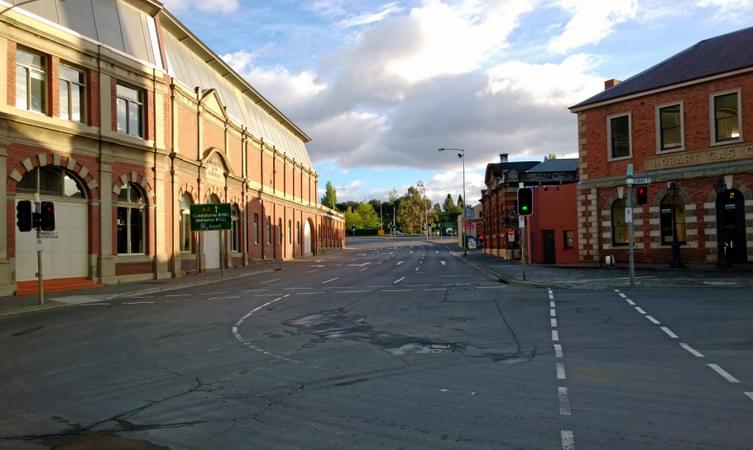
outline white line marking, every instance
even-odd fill
[[[110,303],[83,303],[78,306],[110,306]]]
[[[336,291],[333,293],[338,294],[342,294],[359,293],[370,292],[367,290],[345,290],[341,291]]]
[[[447,265],[446,264],[446,261],[442,260],[440,260],[440,264],[443,266]]]
[[[629,305],[634,306],[636,305],[636,303],[630,299],[625,299],[625,300]]]
[[[392,293],[407,292],[411,292],[414,290],[410,289],[398,289],[388,290],[384,289],[386,290],[382,290],[379,292]]]
[[[559,341],[559,334],[557,330],[552,330],[551,333],[552,337],[552,341],[557,342]]]
[[[744,392],[744,394],[752,400],[753,400],[753,392]]]
[[[556,364],[556,373],[557,379],[564,380],[566,379],[565,367],[563,363],[559,362],[557,363]]]
[[[614,289],[614,292],[618,293],[621,291],[618,289]]]
[[[704,355],[686,343],[680,343],[680,346],[690,353],[694,356],[699,358],[703,358],[705,356]]]
[[[627,295],[623,293],[622,294],[621,292],[617,294],[624,299],[625,298],[627,298]]]
[[[561,430],[561,434],[562,448],[564,450],[575,450],[575,443],[573,431],[567,430]]]
[[[554,344],[555,357],[559,359],[562,359],[563,357],[563,352],[562,345],[560,344]]]
[[[156,302],[152,301],[144,301],[140,302],[124,302],[123,304],[131,305],[148,304],[153,304]]]
[[[643,315],[647,314],[645,310],[644,310],[640,307],[636,306],[635,309],[638,312]]]
[[[310,270],[305,273],[309,274],[314,273],[319,271],[317,270],[319,269],[313,269],[315,270]]]
[[[729,373],[716,364],[707,364],[707,365],[721,376],[731,383],[740,383],[740,381]]]
[[[650,315],[646,315],[645,317],[651,322],[656,325],[660,325],[661,323],[652,316]]]
[[[550,308],[555,308],[556,306],[554,301],[550,301]]]
[[[166,300],[163,302],[167,304],[176,303],[186,303],[191,301],[191,299],[188,299],[184,300]]]
[[[361,269],[360,268],[359,272],[363,272],[369,269],[369,267],[365,267]]]
[[[297,292],[296,295],[321,295],[326,293],[322,291],[320,292]]]
[[[430,286],[430,284],[406,284],[407,287],[421,287]]]
[[[422,290],[428,292],[435,291],[445,291],[448,289],[444,288],[426,288]]]
[[[329,279],[321,282],[321,284],[326,284],[336,280],[340,278],[339,277],[336,277]]]
[[[204,295],[213,296],[221,295],[226,294],[229,292],[227,291],[217,291],[215,292],[207,292],[203,293]]]
[[[221,297],[211,297],[207,299],[210,300],[216,300],[233,299],[238,299],[241,297],[239,296],[223,296]]]
[[[419,267],[416,267],[414,271],[417,272],[419,271]]]
[[[402,277],[398,279],[393,282],[393,284],[397,284],[404,280],[405,278],[406,277]]]
[[[260,284],[267,284],[272,283],[280,280],[279,279],[279,278],[275,279],[268,280],[262,281],[260,281]]]
[[[250,289],[242,290],[241,292],[245,293],[258,292],[270,290],[267,288],[260,288],[258,289]]]
[[[405,262],[401,260],[397,262],[396,266],[399,266]]]
[[[659,328],[671,338],[676,339],[679,337],[667,327],[663,326]]]
[[[168,294],[164,296],[167,297],[186,297],[192,295],[190,294]]]
[[[555,318],[556,316],[556,309],[552,308],[551,310],[550,308],[550,317]]]
[[[557,328],[558,324],[557,323],[557,319],[555,318],[551,318],[550,320],[550,324],[551,328]]]
[[[283,290],[309,290],[312,288],[310,287],[286,287],[288,288],[283,288]]]
[[[278,293],[268,293],[266,294],[254,294],[254,297],[272,297],[277,296],[280,294]]]
[[[475,288],[480,289],[503,289],[506,287],[502,285],[496,285],[494,286],[478,286]]]
[[[558,387],[559,406],[560,414],[570,416],[571,414],[571,410],[568,395],[568,391],[567,387]]]

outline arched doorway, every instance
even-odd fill
[[[312,228],[310,220],[304,220],[303,243],[303,252],[304,256],[312,256]]]
[[[201,236],[203,244],[202,249],[204,255],[205,269],[220,269],[220,249],[221,241],[220,230],[213,230],[211,231],[201,231],[202,236]],[[221,203],[216,195],[211,195],[208,203],[213,204]]]
[[[55,206],[55,231],[47,238],[43,239],[44,250],[42,254],[45,279],[74,278],[89,277],[88,258],[88,203],[87,194],[82,182],[64,168],[51,166],[42,166],[25,173],[16,189],[17,195],[16,200],[34,200],[34,194],[38,193],[42,201],[52,201]],[[36,279],[37,265],[36,242],[36,231],[21,232],[15,227],[16,233],[15,247],[16,253],[16,281],[28,281]]]
[[[747,262],[747,251],[746,238],[744,198],[740,191],[733,189],[728,189],[718,194],[716,202],[717,220],[717,234],[719,242],[718,249],[718,260],[728,263],[743,263]]]

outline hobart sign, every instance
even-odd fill
[[[648,171],[707,164],[739,160],[749,159],[753,158],[753,145],[743,145],[688,153],[684,152],[650,158],[645,160],[644,170]]]

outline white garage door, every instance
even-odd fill
[[[44,278],[49,279],[79,277],[88,277],[88,249],[87,238],[88,234],[87,205],[83,203],[65,203],[54,200],[57,238],[50,238],[42,239],[43,245],[43,264]],[[36,240],[36,231],[20,232],[16,226],[16,281],[27,281],[36,279],[37,265]]]

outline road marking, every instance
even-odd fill
[[[753,400],[753,392],[744,392],[744,394],[752,400]]]
[[[393,282],[393,284],[397,284],[404,280],[405,278],[406,277],[402,277],[398,279]]]
[[[671,338],[676,339],[679,337],[667,327],[663,326],[659,328]]]
[[[359,272],[363,272],[369,269],[369,267],[365,267],[361,269],[360,268]]]
[[[296,295],[321,295],[326,293],[322,291],[321,291],[319,292],[297,292]]]
[[[208,298],[209,301],[214,300],[234,299],[238,299],[241,297],[239,296],[222,296],[220,297],[212,297]]]
[[[491,286],[476,286],[476,289],[503,289],[506,287],[502,285],[493,285]]]
[[[621,292],[617,294],[624,299],[625,298],[627,298],[627,295],[623,293],[622,294]]]
[[[156,302],[152,301],[143,301],[139,302],[125,302],[122,304],[130,305],[149,304],[153,304]]]
[[[575,450],[575,443],[573,431],[567,430],[561,430],[561,434],[562,448],[564,450]]]
[[[186,297],[192,295],[190,294],[168,294],[164,296],[167,297]]]
[[[636,303],[630,299],[625,299],[625,300],[629,305],[634,306],[636,305]]]
[[[272,297],[280,295],[279,293],[270,293],[266,294],[254,294],[254,297]]]
[[[680,346],[696,357],[702,358],[705,356],[704,355],[686,343],[680,343]]]
[[[313,269],[315,270],[310,270],[305,273],[309,274],[314,273],[319,271],[317,270],[319,269]]]
[[[403,264],[405,262],[401,260],[397,262],[396,266],[399,266]]]
[[[716,372],[721,376],[731,383],[740,383],[740,381],[729,373],[716,364],[707,364],[707,366],[714,370]]]
[[[238,320],[231,329],[234,336],[241,344],[255,351],[277,359],[298,364],[299,361],[275,354],[269,351],[256,346],[244,340],[238,329],[242,325],[244,321],[251,317],[254,313],[290,296],[290,294],[288,294],[279,297],[255,308]]]
[[[550,308],[550,317],[555,318],[556,316],[556,309],[552,308],[551,310]]]
[[[568,395],[568,391],[567,387],[558,387],[559,406],[560,414],[570,416],[571,414],[571,410]]]
[[[338,294],[342,294],[359,293],[370,292],[367,290],[345,290],[341,291],[336,291],[333,293]]]
[[[650,315],[646,315],[645,317],[651,322],[656,325],[660,325],[662,323],[660,322]]]
[[[354,263],[348,264],[349,267],[363,267],[367,265],[371,264],[371,262],[363,262],[365,263],[358,264]]]
[[[279,279],[278,277],[277,279],[275,279],[262,281],[261,280],[259,284],[267,284],[272,283],[280,280]]]
[[[425,284],[425,283],[423,284],[406,284],[407,287],[423,287],[430,286],[430,284]]]
[[[203,293],[203,295],[212,296],[221,295],[229,293],[228,291],[218,291],[214,292],[207,292]]]
[[[635,309],[638,312],[643,315],[645,315],[647,314],[645,310],[644,310],[640,307],[636,306]]]
[[[290,290],[309,290],[312,288],[310,287],[286,287],[288,288],[284,288],[282,289],[287,291]]]
[[[621,291],[618,289],[614,289],[614,292],[618,293]]]
[[[559,341],[559,335],[558,330],[552,330],[551,333],[552,337],[552,341],[557,342]]]
[[[550,320],[550,324],[551,328],[557,328],[557,319],[555,318],[551,318]]]
[[[417,272],[419,271],[419,267],[416,267],[414,271]]]
[[[555,308],[556,306],[555,307],[555,303],[554,301],[550,301],[550,308]]]
[[[562,359],[563,357],[563,352],[562,345],[560,344],[554,344],[555,357],[559,359]]]
[[[321,268],[327,267],[325,265],[319,264],[313,264],[315,265],[310,265],[310,267]]]
[[[260,288],[258,289],[251,289],[243,290],[240,292],[247,293],[258,292],[270,290],[267,288]]]
[[[446,264],[446,261],[442,260],[440,260],[440,264],[443,266],[447,265]]]
[[[110,306],[110,303],[83,303],[78,306]]]
[[[329,279],[321,282],[321,284],[326,284],[336,280],[340,278],[339,277],[336,277]]]
[[[394,289],[392,290],[384,289],[379,292],[393,293],[406,292],[411,292],[414,290],[410,289]]]
[[[564,380],[566,379],[565,367],[563,363],[559,362],[557,363],[556,364],[556,373],[557,379]]]
[[[191,301],[191,299],[187,299],[183,300],[166,300],[163,302],[167,304],[176,303],[186,303]]]
[[[428,292],[433,291],[445,291],[448,289],[444,288],[426,288],[422,290]]]

